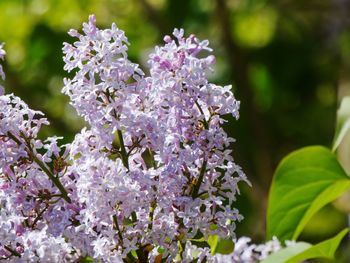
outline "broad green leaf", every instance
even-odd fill
[[[345,179],[347,180],[340,180],[335,182],[327,188],[320,194],[315,199],[310,206],[302,218],[295,231],[292,239],[294,239],[294,240],[299,236],[306,225],[315,213],[317,212],[323,207],[327,204],[338,198],[339,196],[350,188],[350,179]]]
[[[334,255],[341,241],[348,232],[348,228],[343,230],[339,234],[332,238],[317,244],[311,247],[299,254],[284,262],[287,263],[297,263],[302,262],[309,259],[320,258],[326,258],[331,260],[334,259]]]
[[[350,128],[350,97],[348,96],[342,99],[340,107],[337,112],[337,121],[334,139],[332,150],[333,151],[335,151],[338,147],[342,141],[349,130]]]
[[[271,187],[269,195],[267,217],[267,236],[269,240],[276,235],[280,240],[297,239],[303,229],[311,217],[319,210],[328,203],[333,201],[350,187],[350,180],[337,160],[334,154],[327,148],[320,146],[311,146],[293,152],[283,159],[276,170]]]
[[[210,247],[212,255],[215,255],[216,253],[223,254],[230,254],[233,252],[234,248],[234,242],[230,239],[222,239],[217,235],[210,235],[208,238],[207,242]]]
[[[260,262],[263,263],[274,263],[285,262],[289,259],[295,256],[311,247],[312,247],[312,245],[308,243],[304,242],[298,242],[290,246],[284,248],[270,255],[262,261]]]
[[[298,263],[308,259],[321,258],[333,259],[336,251],[341,241],[348,231],[348,229],[345,229],[339,233],[339,234],[332,238],[317,244],[313,246],[310,244],[303,242],[298,242],[288,247],[282,249],[270,255],[260,263]]]

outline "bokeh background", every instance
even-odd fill
[[[89,14],[96,14],[99,27],[109,27],[113,21],[125,31],[130,43],[129,58],[146,68],[147,57],[152,47],[162,43],[163,36],[172,32],[173,28],[184,28],[188,35],[193,33],[202,39],[209,39],[217,60],[215,72],[209,76],[212,82],[222,85],[232,84],[235,95],[241,102],[240,121],[229,119],[224,129],[237,140],[233,146],[233,154],[237,163],[241,165],[252,183],[252,188],[242,185],[237,205],[246,219],[236,227],[238,235],[249,235],[257,242],[264,241],[266,204],[270,182],[277,165],[281,158],[291,151],[306,145],[318,144],[330,146],[333,138],[337,106],[342,97],[350,94],[350,0],[185,0],[10,0],[0,0],[0,42],[6,42],[7,55],[5,65],[6,76],[6,92],[13,92],[24,99],[31,107],[45,112],[52,125],[41,133],[43,137],[55,134],[65,137],[66,142],[71,141],[75,133],[85,125],[68,103],[68,99],[60,91],[63,85],[62,42],[74,41],[65,33],[71,28],[81,28],[82,22],[87,20]],[[302,238],[309,241],[315,242],[331,236],[347,225],[347,216],[331,204],[317,214],[304,232]],[[345,248],[340,258],[346,258]]]

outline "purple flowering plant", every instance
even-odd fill
[[[68,96],[78,115],[85,119],[87,126],[78,133],[70,144],[60,145],[60,137],[51,137],[40,141],[38,134],[42,126],[49,124],[43,113],[29,108],[27,104],[13,94],[6,95],[0,86],[0,260],[15,262],[86,262],[90,261],[107,262],[258,262],[267,258],[273,252],[283,250],[275,235],[283,240],[296,238],[296,236],[284,236],[269,225],[272,240],[263,245],[249,245],[250,238],[237,239],[235,235],[236,223],[244,219],[235,206],[239,182],[250,183],[239,166],[234,161],[231,154],[231,144],[235,140],[227,136],[222,127],[224,115],[230,114],[237,119],[239,115],[239,103],[231,91],[231,86],[218,86],[208,81],[208,76],[215,62],[208,40],[200,41],[194,34],[186,37],[183,30],[175,29],[172,36],[164,36],[164,45],[155,47],[148,60],[149,72],[145,73],[139,66],[128,59],[128,41],[123,31],[113,24],[110,29],[99,30],[94,16],[90,16],[81,33],[76,30],[70,30],[69,35],[76,39],[73,44],[64,43],[64,69],[70,73],[71,78],[65,78],[62,92]],[[269,212],[274,219],[274,206],[277,201],[272,201]],[[0,49],[0,59],[4,60],[5,52],[1,44]],[[5,75],[0,65],[0,77],[5,80]],[[277,185],[272,187],[272,198]],[[289,242],[286,249],[295,243]]]
[[[239,102],[234,98],[230,86],[221,87],[208,82],[207,75],[215,61],[214,55],[201,55],[211,50],[208,41],[200,41],[193,35],[185,38],[183,30],[174,29],[173,38],[166,36],[164,45],[155,48],[148,61],[149,76],[127,58],[128,41],[124,34],[114,23],[110,29],[101,30],[96,27],[95,17],[90,15],[88,23],[83,23],[83,34],[73,29],[68,34],[76,39],[73,44],[63,43],[65,71],[72,72],[73,77],[64,79],[63,93],[69,96],[71,104],[87,123],[71,144],[59,145],[60,137],[50,137],[43,141],[38,139],[37,135],[41,127],[49,124],[41,112],[32,110],[19,98],[13,95],[1,95],[0,101],[2,112],[0,117],[1,227],[0,256],[9,259],[19,257],[32,260],[51,257],[53,261],[62,259],[71,260],[86,256],[105,261],[119,261],[137,258],[141,260],[158,257],[170,259],[190,257],[185,246],[194,238],[207,238],[212,234],[224,239],[234,238],[235,222],[243,219],[234,205],[238,182],[247,180],[241,169],[232,159],[230,145],[234,140],[229,138],[221,126],[224,121],[222,115],[231,114],[238,119]],[[5,52],[1,49],[1,59]]]

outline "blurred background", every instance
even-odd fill
[[[84,124],[69,105],[67,97],[60,93],[63,83],[62,42],[74,41],[65,33],[71,28],[80,29],[82,22],[87,20],[89,14],[96,14],[99,27],[109,27],[113,21],[125,31],[130,43],[129,55],[131,60],[140,64],[145,68],[148,54],[154,45],[161,44],[163,36],[171,33],[174,27],[183,28],[187,34],[193,33],[202,39],[209,39],[217,60],[215,72],[209,76],[211,81],[220,85],[232,84],[236,98],[241,101],[240,120],[236,121],[230,118],[224,129],[237,140],[232,147],[235,161],[243,167],[253,186],[242,185],[237,205],[246,219],[237,226],[237,235],[249,235],[257,242],[264,240],[266,203],[270,182],[277,165],[281,158],[291,151],[306,145],[318,144],[328,146],[332,144],[336,115],[336,110],[342,97],[350,94],[350,0],[210,0],[52,0],[0,0],[0,42],[6,42],[7,55],[5,64],[7,93],[12,92],[21,97],[33,108],[45,112],[52,125],[43,132],[43,137],[55,134],[65,137],[66,142],[71,141]],[[347,225],[346,215],[332,206],[326,206],[312,221],[304,232],[302,239],[315,242],[331,236]]]

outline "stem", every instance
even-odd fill
[[[134,210],[131,214],[132,220],[134,224],[137,220],[137,216],[135,211]]]
[[[192,198],[195,199],[198,195],[199,190],[206,170],[207,162],[205,159],[204,161],[201,168],[200,173],[198,180],[193,189],[192,194]]]
[[[141,135],[139,139],[135,142],[133,144],[130,148],[129,146],[129,151],[127,153],[127,157],[129,157],[134,149],[138,147],[140,147],[140,145],[139,145],[141,142],[145,137],[145,135]]]
[[[137,149],[137,145],[134,145],[130,147],[128,153],[127,152],[127,157],[129,157],[132,152],[136,147]]]
[[[4,245],[4,248],[10,252],[13,253],[11,254],[18,257],[22,257],[21,256],[19,253],[8,246]]]
[[[123,243],[123,239],[119,226],[118,222],[117,217],[118,216],[114,215],[112,216],[115,228],[116,228],[119,239],[122,246],[124,246]]]
[[[156,163],[153,152],[152,151],[150,148],[147,148],[148,151],[150,155],[151,159],[151,164],[155,170],[157,168],[156,165]]]
[[[149,219],[150,223],[149,222],[148,229],[151,230],[152,230],[153,224],[154,211],[156,207],[157,203],[154,201],[151,203],[149,215]]]
[[[139,249],[136,250],[136,253],[138,257],[138,262],[143,263],[148,263],[149,261],[148,259],[149,251],[147,251],[147,247],[149,246],[147,243],[146,245],[140,246]]]
[[[123,262],[130,263],[137,263],[136,259],[135,259],[131,253],[130,251],[126,256],[127,257],[123,259]]]
[[[66,190],[59,180],[46,166],[42,161],[40,161],[34,153],[29,141],[25,138],[25,145],[27,149],[27,152],[30,158],[32,158],[35,163],[40,167],[42,171],[46,173],[49,178],[58,189],[60,190],[62,197],[66,202],[71,203],[71,199],[68,196],[68,194]],[[8,137],[12,139],[14,141],[19,145],[23,144],[22,143],[19,139],[10,132],[7,133]]]
[[[121,130],[117,130],[117,133],[120,145],[121,151],[120,150],[121,154],[122,161],[125,167],[129,170],[128,157],[124,143],[123,136]]]
[[[350,226],[350,214],[347,214],[347,222],[349,228]],[[348,232],[348,237],[350,237],[350,235]]]
[[[155,199],[151,202],[149,214],[149,222],[148,229],[151,230],[152,230],[153,226],[154,211],[157,205],[157,203]],[[151,163],[154,169],[156,169],[156,164],[152,150],[149,148],[147,148],[148,151],[150,155],[151,159]],[[152,186],[153,190],[156,192],[157,190],[156,186]]]
[[[204,113],[202,109],[197,101],[195,101],[195,103],[197,106],[200,112],[203,116],[203,122],[205,129],[208,129],[209,127],[209,125],[206,119],[205,120],[205,116]]]
[[[36,156],[32,155],[33,159],[39,166],[48,176],[49,178],[60,191],[62,195],[62,197],[66,202],[71,203],[71,199],[68,196],[68,194],[66,190],[59,180],[58,177],[54,176],[45,166]]]
[[[43,214],[49,207],[48,205],[40,212],[39,213],[33,222],[31,226],[31,228],[35,229],[34,228],[35,226]]]

